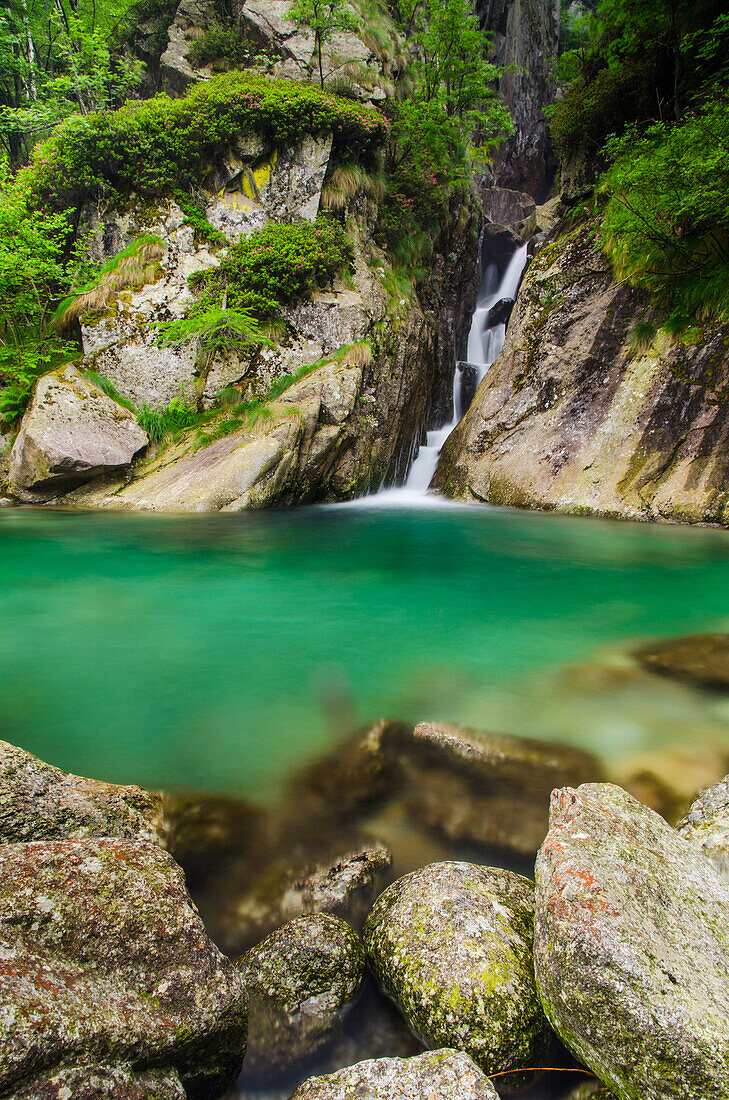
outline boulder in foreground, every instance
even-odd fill
[[[728,1100],[729,1084],[729,892],[710,864],[658,815],[612,784],[590,784],[553,793],[550,830],[538,856],[535,961],[537,982],[547,1016],[562,1040],[621,1100]]]
[[[164,841],[162,797],[133,786],[120,786],[73,775],[44,762],[22,749],[0,740],[0,843],[110,836],[138,839],[162,845]]]
[[[148,442],[147,435],[138,424],[134,413],[120,405],[83,377],[74,367],[69,367],[41,377],[37,384],[32,402],[25,415],[11,454],[9,481],[12,491],[24,501],[47,500],[74,486],[106,473],[121,472],[128,468],[134,457]]]
[[[534,888],[532,882],[510,871],[458,862],[433,863],[396,881],[377,900],[365,924],[364,939],[370,964],[386,992],[393,997],[416,1034],[430,1047],[450,1046],[464,1051],[487,1073],[537,1066],[548,1042],[548,1030],[535,986],[532,959]]]
[[[65,1075],[80,1062],[106,1079],[123,1070],[133,1081],[153,1069],[167,1078],[161,1097],[174,1096],[176,1074],[190,1099],[218,1097],[237,1076],[244,1058],[246,1033],[246,992],[240,975],[210,941],[186,890],[182,871],[161,848],[134,840],[101,839],[0,844],[0,1095],[25,1087],[27,1096],[53,1096],[52,1074]]]
[[[295,1091],[291,1100],[353,1100],[360,1098],[371,1100],[451,1100],[497,1100],[497,1094],[490,1082],[467,1055],[457,1050],[442,1049],[428,1052],[409,1059],[388,1058],[361,1062],[326,1076],[310,1078]]]
[[[244,955],[236,964],[242,973],[249,999],[249,1036],[244,1071],[248,1076],[282,1072],[315,1052],[336,1034],[359,991],[365,972],[365,956],[361,941],[352,928],[339,918],[326,914],[299,917],[278,929]]]

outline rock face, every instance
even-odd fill
[[[450,1045],[466,1052],[487,1073],[538,1065],[547,1041],[548,1031],[535,987],[531,953],[533,932],[533,883],[511,872],[464,863],[446,862],[427,866],[396,881],[379,897],[365,924],[364,939],[370,965],[387,993],[393,997],[416,1034],[430,1047]]]
[[[590,223],[564,232],[546,245],[529,266],[510,323],[507,345],[481,385],[468,412],[446,442],[434,485],[444,493],[462,500],[641,519],[663,519],[686,522],[725,521],[729,499],[729,410],[715,397],[729,376],[728,327],[715,325],[699,345],[669,344],[660,336],[646,352],[631,347],[631,331],[644,312],[644,303],[630,287],[614,282],[607,262],[590,235],[595,227]]]
[[[163,821],[162,797],[132,786],[124,787],[72,775],[45,763],[23,750],[0,740],[0,844],[27,841],[105,837],[133,838],[161,845],[165,842],[165,827]]]
[[[451,839],[468,841],[508,850],[518,855],[529,856],[536,852],[547,831],[550,795],[555,786],[601,778],[601,766],[594,756],[574,748],[530,740],[480,732],[442,724],[420,723],[414,730],[411,748],[407,753],[408,800],[417,819],[437,828]]]
[[[642,647],[634,654],[649,671],[708,688],[729,690],[729,634],[701,634],[670,639]]]
[[[185,889],[184,876],[171,858],[157,847],[134,840],[105,838],[0,845],[0,1002],[0,1090],[6,1095],[40,1077],[35,1095],[68,1096],[73,1081],[84,1074],[83,1064],[107,1080],[98,1095],[127,1095],[113,1091],[114,1074],[129,1075],[129,1097],[141,1096],[145,1074],[159,1073],[160,1097],[176,1096],[176,1074],[188,1097],[216,1097],[237,1077],[245,1051],[246,995],[240,975],[211,943]]]
[[[119,405],[86,380],[73,367],[69,366],[39,379],[30,408],[25,415],[11,454],[9,481],[14,494],[26,501],[48,500],[74,485],[102,474],[122,471],[128,468],[133,458],[148,442],[148,436],[139,426],[133,413]]]
[[[478,0],[476,5],[482,27],[492,35],[492,56],[496,64],[510,69],[499,80],[499,94],[508,107],[515,126],[515,135],[496,151],[493,172],[496,181],[500,186],[524,191],[541,201],[546,198],[556,166],[543,109],[554,101],[555,91],[554,66],[558,55],[560,27],[560,4],[554,0]]]
[[[342,920],[329,915],[319,914],[301,917],[282,926],[245,954],[236,964],[242,973],[249,999],[249,1031],[244,1073],[249,1076],[284,1073],[299,1061],[312,1055],[336,1034],[359,990],[365,971],[364,949],[354,930]]]
[[[240,892],[229,890],[225,906],[207,916],[206,922],[216,942],[230,955],[240,954],[274,929],[296,917],[317,913],[328,913],[340,917],[356,927],[363,921],[374,897],[381,888],[392,858],[388,850],[378,844],[356,849],[344,849],[314,861],[296,854],[276,860],[256,874],[253,882]]]
[[[612,785],[588,784],[576,790],[566,788],[553,794],[550,831],[537,859],[537,906],[534,954],[537,982],[547,1016],[564,1043],[622,1100],[725,1100],[729,1095],[729,932],[727,921],[728,892],[712,867],[655,813]]]
[[[390,1100],[395,1096],[402,1100],[421,1100],[426,1097],[430,1100],[496,1100],[497,1094],[490,1082],[468,1056],[458,1050],[435,1050],[409,1059],[381,1059],[362,1062],[327,1076],[308,1079],[295,1092],[290,1100],[352,1100],[365,1096],[374,1100]]]
[[[687,816],[677,826],[678,831],[685,839],[698,846],[702,853],[714,867],[722,879],[729,883],[729,775],[719,783],[703,792],[699,798],[693,803]]]

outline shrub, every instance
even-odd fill
[[[228,309],[251,314],[261,321],[274,318],[282,306],[301,298],[318,286],[322,286],[352,262],[352,249],[341,226],[320,217],[315,224],[272,224],[233,245],[217,268],[194,274],[190,280],[192,287],[204,293],[197,310],[203,310],[226,294]]]
[[[674,327],[697,317],[729,317],[729,128],[729,96],[710,103],[678,124],[655,124],[642,134],[634,129],[608,145],[608,154],[614,162],[600,184],[608,199],[603,226],[603,241],[618,275],[650,293],[655,305],[673,315]]]
[[[53,210],[74,207],[89,197],[111,190],[123,194],[133,191],[147,197],[163,196],[192,183],[202,174],[216,150],[231,143],[237,135],[253,129],[279,144],[292,140],[303,134],[332,131],[354,154],[372,151],[388,134],[388,122],[378,110],[339,98],[312,86],[284,80],[268,80],[257,74],[232,71],[195,86],[184,98],[174,100],[163,94],[145,101],[128,102],[119,110],[68,119],[35,151],[30,165],[21,174],[29,190],[32,206]]]
[[[654,108],[650,66],[646,62],[630,61],[614,68],[603,68],[588,80],[578,77],[572,84],[562,100],[547,110],[552,137],[559,154],[566,156],[584,147],[591,156],[597,153],[611,135],[622,132],[627,124],[638,118],[651,117]]]
[[[187,57],[192,67],[198,69],[207,65],[220,66],[220,71],[226,71],[221,65],[248,65],[261,51],[243,32],[239,26],[224,26],[219,24],[210,27],[189,46]]]

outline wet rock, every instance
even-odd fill
[[[238,1075],[245,1051],[246,995],[241,976],[211,943],[186,891],[183,874],[168,854],[156,846],[130,840],[106,838],[0,845],[0,1003],[0,1093],[11,1094],[16,1087],[30,1088],[38,1073],[42,1081],[80,1060],[108,1075],[121,1069],[140,1075],[152,1068],[179,1078],[189,1098],[217,1097]]]
[[[73,775],[47,764],[22,749],[0,740],[0,843],[109,836],[138,839],[161,845],[165,845],[166,831],[163,821],[162,797],[133,786],[119,786]]]
[[[515,303],[513,298],[500,298],[490,309],[487,316],[487,323],[490,328],[499,324],[507,324]]]
[[[355,927],[360,927],[373,899],[382,887],[391,859],[390,853],[380,845],[374,844],[360,848],[342,849],[318,858],[297,853],[276,859],[268,866],[256,872],[252,883],[237,894],[228,897],[219,910],[204,914],[212,936],[225,952],[231,955],[239,955],[276,928],[296,917],[316,913],[327,913],[340,917]]]
[[[75,485],[101,475],[127,470],[134,456],[148,443],[148,435],[138,426],[134,413],[119,405],[86,379],[72,365],[39,378],[30,407],[25,414],[11,454],[9,481],[12,492],[24,501],[46,500]]]
[[[351,819],[354,814],[363,812],[384,799],[396,794],[403,781],[399,758],[399,747],[412,731],[403,723],[380,720],[343,742],[339,742],[331,751],[308,764],[292,778],[289,788],[290,797],[298,812],[305,816],[325,815],[329,818]]]
[[[268,839],[269,823],[265,812],[250,803],[232,797],[202,794],[164,795],[164,815],[167,832],[167,848],[185,872],[189,888],[196,886],[218,873],[227,860],[235,856],[246,855],[250,858],[263,849]]]
[[[550,831],[537,859],[537,904],[534,957],[537,981],[547,1017],[564,1042],[621,1100],[668,1100],[723,1100],[729,1093],[729,936],[726,886],[708,864],[662,818],[611,784],[590,784],[553,793]]]
[[[243,976],[249,998],[249,1022],[248,1047],[244,1068],[246,1077],[285,1072],[298,1062],[312,1055],[338,1032],[360,988],[365,970],[364,950],[357,934],[343,920],[326,914],[313,914],[288,922],[246,953],[236,964]]]
[[[420,723],[414,731],[407,767],[409,779],[408,798],[416,816],[453,839],[470,841],[527,856],[536,852],[547,830],[549,798],[553,788],[567,782],[580,782],[601,777],[601,766],[593,755],[571,747],[471,730],[444,724]]]
[[[636,656],[646,668],[653,672],[704,687],[725,690],[729,690],[729,634],[718,633],[686,636],[653,643],[636,651]]]
[[[487,1100],[496,1100],[497,1094],[489,1081],[468,1056],[459,1051],[445,1049],[426,1052],[410,1059],[382,1059],[362,1062],[325,1077],[312,1078],[304,1082],[294,1093],[291,1100],[354,1100],[358,1097],[367,1097],[373,1100],[391,1100],[395,1096],[402,1100]]]
[[[691,807],[687,816],[677,826],[678,831],[684,838],[697,846],[723,879],[729,883],[729,775],[719,783],[703,792]]]
[[[597,1081],[590,1081],[579,1085],[569,1093],[565,1100],[615,1100],[613,1094],[609,1092],[601,1082]]]
[[[522,226],[534,215],[536,208],[535,200],[528,194],[507,188],[491,186],[481,188],[479,193],[483,206],[485,215],[491,223],[509,228],[514,234],[519,234]]]
[[[13,1093],[9,1100],[182,1100],[186,1100],[186,1093],[176,1072],[152,1070],[137,1073],[123,1066],[112,1068],[82,1065],[62,1068],[37,1077],[31,1084],[22,1086]]]
[[[365,923],[364,940],[370,964],[386,992],[393,997],[416,1034],[430,1047],[448,1045],[466,1051],[486,1073],[538,1065],[548,1039],[548,1031],[534,983],[532,956],[534,884],[510,871],[455,862],[429,865],[394,882],[378,899]]]

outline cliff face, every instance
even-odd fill
[[[546,200],[556,168],[556,160],[553,153],[543,109],[554,101],[555,91],[554,69],[558,53],[560,26],[560,0],[477,0],[477,9],[483,30],[492,36],[492,56],[495,63],[507,69],[499,83],[500,96],[509,108],[515,127],[515,135],[496,151],[491,178],[496,185],[528,193],[539,201]]]
[[[599,515],[690,522],[726,522],[729,517],[729,325],[706,327],[699,343],[672,343],[660,335],[646,351],[631,347],[631,332],[645,312],[645,303],[632,289],[613,280],[607,260],[595,244],[593,223],[574,228],[559,225],[527,271],[509,327],[506,346],[479,389],[468,412],[446,443],[436,478],[436,488],[458,499]]]

